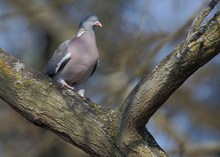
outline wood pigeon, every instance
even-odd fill
[[[98,19],[95,15],[91,15],[86,17],[85,19],[80,22],[79,29],[77,36],[69,40],[64,41],[55,51],[52,57],[47,64],[44,69],[44,74],[53,79],[62,85],[62,87],[66,87],[70,89],[73,89],[79,85],[83,83],[93,74],[96,69],[98,65],[99,59],[99,52],[96,44],[96,40],[94,30],[94,26],[98,26],[102,27],[102,24],[98,20]],[[85,90],[81,86],[78,92],[83,98]]]

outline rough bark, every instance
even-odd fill
[[[114,110],[105,109],[98,105],[86,99],[82,98],[74,92],[59,88],[56,83],[47,78],[40,73],[28,67],[4,51],[0,49],[0,97],[6,101],[11,107],[30,121],[35,124],[51,131],[58,135],[65,140],[80,148],[92,156],[162,156],[168,156],[159,146],[145,127],[150,118],[157,110],[181,84],[198,69],[209,61],[220,52],[220,14],[218,12],[207,22],[200,26],[203,20],[219,1],[213,0],[205,10],[201,12],[194,22],[186,40],[183,42],[169,55],[148,75],[144,76],[135,88],[131,92],[123,104],[118,108]]]

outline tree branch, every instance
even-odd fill
[[[57,86],[40,73],[37,72],[21,63],[10,55],[1,50],[0,53],[0,97],[4,99],[14,109],[34,124],[47,129],[53,132],[69,142],[77,146],[93,156],[105,156],[105,154],[109,154],[113,156],[121,155],[118,149],[112,144],[104,130],[105,129],[107,130],[108,125],[104,125],[109,121],[104,115],[111,114],[99,106],[78,96],[78,94],[72,93],[68,94],[65,90],[59,90]]]
[[[198,69],[209,61],[219,53],[220,45],[220,14],[219,10],[209,21],[195,30],[193,30],[193,36],[188,36],[186,40],[182,43],[169,55],[164,58],[149,75],[144,76],[136,86],[130,93],[124,103],[119,110],[120,114],[120,122],[119,129],[120,131],[117,138],[118,145],[122,146],[127,145],[132,141],[128,140],[127,139],[127,143],[124,143],[125,137],[128,134],[133,135],[142,134],[146,124],[152,116],[164,102],[168,99],[171,94],[183,84],[185,80],[193,74]],[[205,16],[199,16],[204,20]],[[215,4],[212,1],[211,4]],[[207,12],[206,8],[204,12]],[[198,18],[195,19],[198,21]],[[212,5],[212,9],[214,8]],[[204,15],[203,13],[200,14]]]
[[[192,25],[189,31],[188,36],[190,36],[199,29],[200,26],[203,21],[207,16],[214,8],[217,4],[218,4],[219,0],[212,0],[197,16]]]

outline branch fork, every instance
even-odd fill
[[[77,93],[70,94],[61,89],[53,82],[42,74],[25,65],[7,53],[0,49],[0,97],[8,103],[15,110],[31,122],[39,126],[47,129],[53,132],[65,140],[80,148],[92,156],[96,157],[101,156],[168,156],[155,141],[151,134],[146,130],[145,126],[154,113],[160,108],[173,92],[181,86],[187,78],[193,74],[196,70],[208,62],[214,57],[219,54],[220,44],[220,16],[219,11],[207,22],[202,23],[205,18],[220,0],[212,0],[209,4],[198,16],[193,23],[186,40],[178,46],[173,52],[163,59],[149,75],[144,76],[136,86],[130,93],[123,104],[114,110],[106,109],[81,97]]]

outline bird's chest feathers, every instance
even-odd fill
[[[71,53],[71,60],[69,60],[73,63],[76,62],[76,64],[81,65],[79,64],[86,65],[92,65],[96,63],[99,57],[99,53],[97,47],[95,37],[93,33],[91,31],[90,33],[86,33],[81,36],[83,37],[78,38],[71,46],[69,50],[67,51]]]
[[[79,57],[79,58],[75,60],[71,59],[67,64],[66,66],[61,73],[62,77],[68,82],[74,83],[78,83],[86,81],[90,76],[93,70],[96,63],[93,59],[85,57],[84,58]]]
[[[86,40],[77,40],[69,47],[68,51],[71,55],[71,58],[64,68],[61,74],[64,78],[68,78],[67,80],[71,81],[76,82],[82,81],[88,79],[93,71],[99,57],[99,53],[95,42],[94,40],[89,40],[89,38],[86,38]]]

